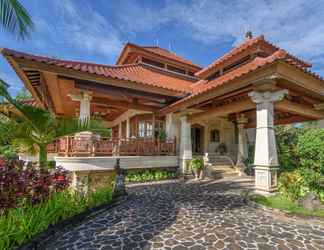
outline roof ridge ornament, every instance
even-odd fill
[[[253,37],[252,31],[250,30],[248,30],[245,34],[246,41],[247,40],[254,38]]]

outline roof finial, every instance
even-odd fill
[[[253,38],[252,31],[248,30],[245,34],[245,38],[248,39],[252,39]]]

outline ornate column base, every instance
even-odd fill
[[[277,191],[277,173],[278,167],[270,166],[256,166],[254,167],[255,171],[255,189],[258,191],[270,192],[274,192]]]
[[[191,172],[191,159],[180,159],[180,168],[179,175],[182,176],[189,175],[193,174]]]

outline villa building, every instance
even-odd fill
[[[226,161],[235,166],[238,172],[244,171],[244,161],[248,155],[246,129],[256,127],[255,152],[254,162],[256,189],[272,192],[276,189],[278,163],[274,125],[319,120],[324,118],[324,79],[310,71],[311,64],[294,56],[266,41],[263,36],[255,37],[248,35],[245,41],[209,65],[203,68],[163,48],[140,46],[128,42],[124,47],[115,65],[111,66],[84,62],[71,61],[29,54],[2,48],[2,53],[22,80],[34,98],[31,104],[47,109],[59,116],[78,117],[82,120],[91,117],[101,117],[112,131],[112,138],[101,138],[90,133],[83,133],[67,138],[63,138],[49,149],[55,156],[58,163],[73,171],[90,171],[111,169],[115,163],[116,157],[120,158],[122,166],[131,168],[160,167],[179,167],[182,174],[186,174],[190,169],[189,163],[194,155],[204,155],[208,153],[209,161],[217,165],[217,161]]]

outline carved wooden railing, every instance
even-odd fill
[[[114,139],[106,138],[102,137],[97,139],[85,137],[78,137],[68,136],[70,137],[65,137],[53,143],[48,146],[48,152],[57,153],[61,156],[142,156],[165,155],[176,155],[176,139],[168,139],[164,141],[161,141],[157,139],[147,138],[132,138]]]

